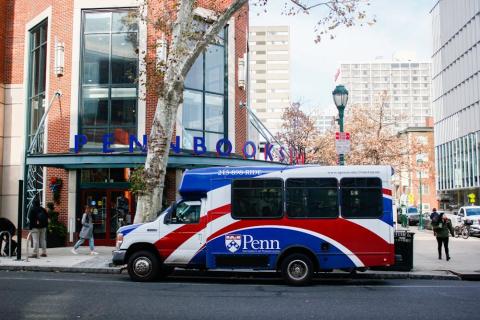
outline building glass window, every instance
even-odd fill
[[[129,134],[137,134],[138,62],[138,25],[134,10],[124,9],[113,11],[83,11],[81,82],[80,115],[80,133],[86,135],[88,140],[86,147],[97,148],[102,146],[104,134],[110,134],[111,148],[126,147],[129,143]]]
[[[183,140],[182,144],[185,149],[193,149],[193,137],[203,137],[208,151],[215,151],[217,141],[223,138],[227,138],[227,81],[226,74],[227,70],[226,31],[222,31],[218,36],[214,44],[209,45],[204,53],[199,57],[191,68],[185,80],[185,85],[182,117],[183,131]]]
[[[29,122],[28,133],[30,142],[38,128],[45,111],[45,98],[46,76],[46,68],[47,40],[48,24],[47,20],[45,20],[30,30],[30,47],[29,60],[30,58],[29,73],[28,102],[29,106]]]

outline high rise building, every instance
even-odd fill
[[[324,133],[330,129],[335,126],[335,119],[338,113],[335,107],[329,106],[331,107],[321,108],[315,110],[309,114],[313,121],[315,126],[319,133]]]
[[[282,117],[284,110],[290,105],[290,73],[289,69],[290,57],[290,49],[289,26],[251,26],[249,34],[250,66],[250,103],[252,108],[258,117],[270,131],[274,135],[280,131],[282,124]]]
[[[345,85],[349,92],[349,98],[348,107],[359,105],[373,108],[377,107],[381,101],[381,96],[385,93],[385,108],[387,118],[396,123],[395,130],[401,131],[408,127],[417,127],[425,126],[427,117],[431,116],[431,99],[430,95],[431,83],[431,63],[416,61],[410,57],[403,55],[388,61],[382,60],[369,61],[365,62],[342,63],[340,69],[341,83]]]
[[[432,93],[435,136],[437,187],[442,206],[455,208],[459,206],[468,204],[468,195],[474,194],[478,206],[480,193],[480,11],[480,0],[441,0],[436,3],[431,12],[433,27],[433,93]]]

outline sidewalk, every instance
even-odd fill
[[[96,247],[95,249],[99,254],[91,257],[88,247],[82,246],[78,251],[78,256],[71,252],[72,247],[51,248],[47,249],[47,257],[33,258],[29,258],[26,262],[26,248],[24,247],[22,251],[22,260],[17,261],[15,257],[0,257],[0,270],[42,271],[70,272],[91,273],[121,273],[121,267],[110,267],[113,247]],[[30,247],[29,251],[30,255],[32,251]],[[22,240],[22,245],[26,242]]]
[[[461,279],[480,280],[480,238],[474,237],[467,239],[450,238],[450,251],[452,259],[448,262],[444,259],[438,261],[437,250],[437,242],[431,230],[425,230],[419,231],[417,227],[410,227],[410,231],[415,233],[414,240],[414,269],[409,272],[387,271],[375,271],[371,270],[353,275],[343,272],[323,274],[327,277],[348,277],[378,279],[448,279],[457,280]],[[48,249],[48,257],[38,259],[30,258],[25,262],[26,249],[22,250],[23,256],[21,261],[14,260],[14,258],[0,257],[0,270],[46,271],[92,273],[101,273],[118,274],[122,272],[122,267],[110,267],[113,247],[96,247],[97,256],[90,256],[88,247],[80,247],[78,256],[70,253],[71,247],[65,248],[54,248]],[[214,276],[219,276],[225,273],[220,271],[218,272],[206,272]],[[185,274],[182,270],[178,274]],[[191,271],[185,273],[192,274]]]

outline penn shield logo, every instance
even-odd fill
[[[225,236],[225,243],[226,247],[231,253],[235,253],[241,247],[242,243],[242,236],[240,235],[231,234]]]

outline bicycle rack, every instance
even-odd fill
[[[1,233],[0,231],[0,237],[1,239],[2,235],[6,233],[8,237],[9,253],[9,257],[12,257],[12,252],[11,248],[12,249],[11,245],[12,235],[11,236],[10,232],[6,231],[2,231]],[[3,249],[0,246],[0,250]],[[0,251],[0,255],[1,255],[1,251]]]

